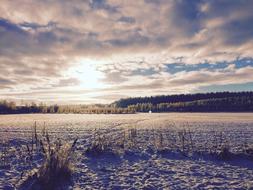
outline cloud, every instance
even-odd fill
[[[16,1],[2,0],[0,6],[0,86],[3,93],[10,92],[18,94],[23,91],[29,92],[33,89],[49,89],[73,88],[78,87],[82,90],[92,90],[82,86],[82,76],[77,77],[69,72],[78,66],[91,64],[94,69],[103,76],[94,76],[94,81],[105,85],[95,91],[111,97],[109,93],[115,94],[116,90],[121,90],[125,92],[120,95],[131,95],[132,92],[154,94],[166,91],[174,92],[193,91],[204,86],[219,84],[219,85],[251,82],[252,62],[246,62],[253,59],[253,16],[252,11],[253,5],[251,1],[237,0],[239,1],[219,0],[208,1],[204,0],[185,1],[181,0],[141,0],[135,1],[113,0],[76,0],[75,2],[65,0],[45,1],[26,0]],[[87,62],[82,60],[93,60]],[[90,95],[88,99],[93,99]]]
[[[123,16],[118,19],[119,22],[128,23],[130,24],[135,23],[135,19],[132,17]]]
[[[16,83],[12,81],[4,78],[0,78],[0,86],[2,89],[5,88],[9,88],[9,86],[14,84]]]
[[[207,59],[211,60],[212,55],[218,55],[226,58],[226,54],[233,54],[238,47],[228,48],[224,51],[224,47],[232,45],[245,46],[252,38],[252,28],[250,24],[253,17],[251,13],[252,3],[249,1],[215,1],[210,2],[201,0],[191,1],[139,1],[135,3],[120,1],[106,1],[102,0],[86,1],[77,1],[73,3],[66,1],[55,1],[54,3],[47,1],[39,2],[26,0],[30,6],[25,6],[18,3],[7,1],[1,4],[0,9],[3,12],[5,23],[0,23],[2,27],[8,22],[8,33],[14,32],[19,30],[18,35],[24,41],[20,41],[21,47],[28,46],[25,42],[29,42],[31,47],[25,49],[31,50],[38,49],[38,53],[48,49],[51,53],[64,53],[104,57],[115,53],[126,52],[144,53],[152,51],[165,51],[168,57],[177,56],[180,50],[182,55],[190,60],[193,55],[198,58],[197,62]],[[17,7],[14,12],[12,7]],[[223,14],[228,11],[231,14]],[[242,50],[241,54],[246,53]],[[17,39],[15,43],[20,42]]]
[[[52,85],[52,87],[62,87],[75,86],[80,84],[80,81],[76,78],[66,78],[68,79],[63,79],[59,80],[57,84]]]
[[[103,80],[103,82],[115,84],[113,83],[121,83],[128,80],[126,79],[128,78],[123,77],[121,73],[119,72],[109,72],[111,73],[106,73],[105,76],[105,78],[101,79],[101,83]]]

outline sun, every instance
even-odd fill
[[[102,81],[104,74],[100,71],[98,71],[97,66],[103,63],[100,61],[88,59],[80,59],[79,61],[78,59],[77,66],[71,69],[73,70],[71,71],[72,75],[80,81],[80,87],[87,89],[96,89],[105,87],[105,86]]]

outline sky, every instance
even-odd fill
[[[249,91],[253,89],[253,0],[107,0],[20,0],[16,1],[8,0],[1,0],[0,7],[0,99],[65,104],[98,103],[109,103],[121,98],[137,96],[225,91]]]

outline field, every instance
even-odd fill
[[[69,184],[59,185],[59,189],[211,189],[215,188],[222,189],[253,189],[253,113],[166,113],[160,114],[104,115],[55,114],[0,115],[0,189],[31,189],[34,175],[45,161],[45,157],[42,153],[44,138],[48,146],[53,148],[55,144],[60,147],[67,145],[73,146],[69,156],[71,167],[71,180]]]

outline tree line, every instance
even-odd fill
[[[153,105],[156,105],[162,103],[168,103],[187,102],[208,99],[218,99],[223,98],[238,97],[242,97],[246,96],[247,97],[252,97],[253,95],[253,91],[248,91],[250,92],[220,92],[204,93],[188,94],[168,95],[153,96],[147,97],[137,97],[127,98],[121,99],[111,104],[117,107],[126,108],[131,105],[141,104],[145,104],[149,103]]]
[[[0,102],[0,114],[17,114],[38,113],[68,113],[89,114],[131,114],[135,113],[135,110],[130,108],[118,108],[107,105],[98,104],[92,105],[51,105],[47,106],[46,104],[40,103],[41,104],[32,103],[24,105],[16,105],[16,103],[12,101],[8,101],[4,100]]]
[[[124,107],[135,110],[137,112],[150,112],[148,111],[157,112],[249,112],[253,111],[253,92],[238,92],[234,93],[228,92],[221,92],[217,93],[195,94],[164,96],[145,97],[122,99],[113,103],[115,106],[124,108]]]
[[[253,111],[253,92],[219,92],[215,93],[209,93],[187,94],[182,94],[178,95],[142,97],[121,99],[111,104],[103,104],[81,105],[48,105],[41,103],[40,104],[32,103],[24,105],[16,105],[16,103],[12,101],[8,101],[4,100],[0,101],[0,114],[14,114],[37,113],[67,113],[90,114],[132,114],[138,112],[150,112],[148,111],[157,112],[249,112]]]

